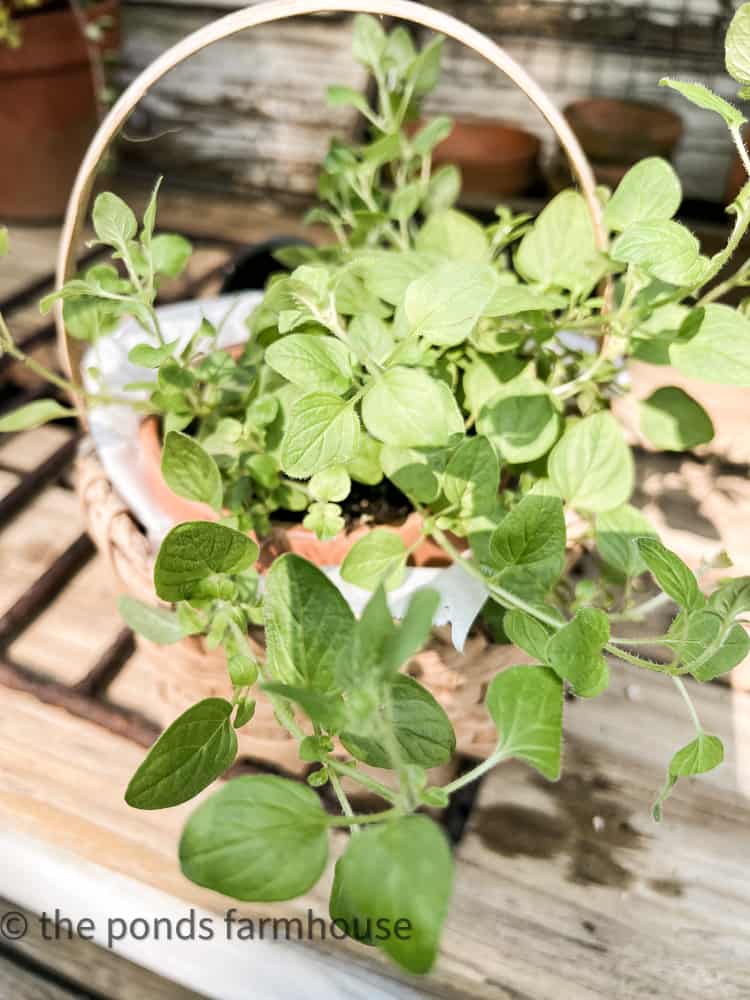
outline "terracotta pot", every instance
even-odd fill
[[[0,218],[40,221],[57,219],[62,216],[78,167],[97,126],[97,101],[91,69],[89,47],[70,8],[48,12],[43,9],[22,19],[22,44],[15,50],[0,45],[0,134],[2,141],[0,160]],[[105,0],[82,13],[88,23],[106,17],[112,25],[96,48],[100,52],[116,48],[118,37],[119,0]]]
[[[462,174],[462,188],[465,195],[505,198],[523,193],[534,183],[538,176],[538,162],[541,144],[537,137],[514,125],[478,119],[462,119],[456,121],[452,133],[434,150],[433,161],[436,165],[448,163],[458,165]]]
[[[679,115],[663,106],[639,101],[598,98],[578,101],[567,106],[563,113],[591,161],[622,165],[631,165],[648,156],[670,157],[683,132],[683,122]]]
[[[422,517],[414,511],[399,525],[363,524],[328,541],[320,541],[313,532],[299,524],[274,523],[271,535],[261,541],[261,553],[257,568],[265,571],[277,556],[286,551],[292,551],[319,566],[340,565],[354,544],[376,527],[381,527],[399,534],[407,547],[413,545],[422,534]],[[157,504],[175,523],[192,520],[218,520],[219,516],[210,506],[181,498],[172,491],[164,480],[161,470],[162,448],[157,417],[148,417],[140,425],[139,436],[142,458],[142,467],[148,481],[151,494]],[[426,539],[412,555],[413,564],[420,566],[447,566],[451,561],[439,546]]]

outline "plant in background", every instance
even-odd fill
[[[722,741],[702,729],[683,678],[707,681],[735,667],[750,651],[743,623],[750,609],[750,577],[726,580],[708,597],[682,559],[664,547],[642,514],[630,505],[634,461],[609,404],[622,390],[619,369],[629,355],[714,382],[750,386],[750,299],[735,308],[717,302],[728,290],[748,284],[748,265],[714,285],[750,224],[750,183],[729,208],[735,222],[726,248],[709,259],[689,230],[675,220],[682,192],[671,165],[653,158],[634,166],[613,194],[601,193],[611,249],[598,251],[584,200],[574,190],[561,193],[533,220],[500,207],[488,226],[453,208],[461,182],[454,168],[431,169],[431,152],[451,127],[442,117],[415,130],[420,100],[438,80],[441,40],[418,52],[403,28],[386,34],[376,20],[361,15],[355,22],[354,53],[377,81],[375,103],[344,87],[330,88],[331,103],[354,105],[372,126],[365,144],[332,143],[320,182],[323,206],[310,216],[331,226],[336,244],[284,253],[290,272],[276,276],[249,320],[249,339],[237,358],[215,347],[216,330],[204,322],[186,346],[164,338],[154,306],[160,275],[178,275],[191,249],[177,236],[155,235],[156,191],[142,222],[113,194],[97,198],[93,226],[120,266],[96,265],[60,291],[69,333],[94,343],[128,314],[145,329],[130,361],[158,372],[138,405],[163,423],[163,475],[176,494],[212,505],[222,519],[179,524],[164,538],[153,569],[156,593],[175,610],[123,598],[122,615],[139,633],[160,644],[199,634],[225,650],[235,698],[202,700],[165,730],[131,781],[126,798],[136,808],[165,808],[188,800],[221,775],[237,756],[237,729],[252,723],[256,691],[271,699],[279,723],[297,740],[313,788],[331,784],[342,815],[329,815],[312,789],[280,777],[237,777],[204,801],[187,823],[179,850],[184,873],[194,881],[242,900],[288,900],[314,886],[326,865],[330,829],[346,827],[353,833],[336,867],[330,912],[352,936],[378,946],[409,971],[426,972],[433,964],[451,891],[451,856],[442,831],[420,808],[445,806],[456,791],[511,756],[522,759],[552,781],[559,776],[564,690],[593,699],[609,685],[608,658],[670,677],[688,706],[696,737],[673,756],[654,816],[680,777],[709,771],[723,760]],[[489,758],[446,786],[430,785],[427,770],[450,761],[456,746],[451,722],[429,691],[400,670],[427,640],[438,601],[432,590],[418,591],[398,624],[389,613],[386,592],[399,581],[413,549],[427,536],[484,586],[498,640],[513,643],[535,660],[500,672],[489,686],[485,705],[497,728],[497,747]],[[306,526],[324,540],[342,532],[353,482],[367,495],[390,490],[421,516],[422,538],[409,548],[395,532],[375,528],[354,546],[341,567],[342,578],[373,592],[359,620],[326,574],[293,554],[276,560],[262,582],[255,568],[260,540],[279,511],[298,511]],[[660,389],[641,406],[641,430],[655,446],[687,450],[711,439],[714,428],[699,404],[679,388]],[[744,88],[750,85],[750,4],[739,9],[728,35],[727,65]],[[616,622],[642,621],[654,606],[672,601],[679,611],[663,636],[618,638]],[[567,533],[572,522],[600,570],[574,587],[565,572]],[[737,140],[742,114],[701,87],[670,82],[691,100],[720,112]],[[33,403],[0,421],[0,430],[14,430],[59,415],[58,402]],[[355,813],[341,783],[346,777],[383,799],[379,813]],[[377,919],[411,921],[409,940],[376,934]],[[266,655],[260,657],[247,632],[257,624],[264,628]],[[658,662],[634,652],[640,644],[664,649]],[[362,764],[394,773],[392,785],[378,781]],[[107,402],[107,387],[99,384],[87,402]],[[24,360],[3,326],[4,348]],[[659,592],[644,599],[648,579]]]

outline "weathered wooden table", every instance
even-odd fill
[[[142,666],[131,635],[118,618],[110,572],[82,530],[68,476],[78,437],[73,426],[41,429],[0,439],[0,915],[17,910],[29,923],[23,940],[0,939],[0,998],[179,998],[191,996],[290,998],[326,992],[327,997],[482,997],[497,1000],[627,1000],[644,997],[737,1000],[750,996],[750,697],[717,684],[690,687],[705,725],[727,743],[727,762],[716,773],[678,785],[661,826],[653,823],[648,811],[672,751],[691,739],[691,725],[674,690],[658,676],[615,670],[610,691],[594,705],[578,700],[567,705],[564,778],[549,785],[523,765],[506,764],[458,801],[442,816],[458,859],[455,893],[437,969],[427,981],[402,978],[368,949],[349,943],[228,942],[221,917],[232,902],[189,884],[179,872],[174,848],[190,805],[155,814],[133,811],[123,803],[123,789],[157,730],[146,714],[135,713]],[[187,277],[165,291],[174,299],[215,290],[226,262],[242,243],[299,227],[267,207],[249,209],[188,196],[162,198],[162,223],[193,235],[199,248]],[[51,352],[51,327],[33,306],[39,292],[49,287],[55,232],[32,230],[15,233],[13,254],[0,270],[0,303],[17,336],[42,354]],[[212,920],[212,941],[140,940],[129,932],[106,948],[110,921],[148,920],[185,918],[191,907]],[[238,907],[248,914],[324,916],[329,875],[309,897],[281,907]],[[39,915],[57,910],[73,922],[89,919],[95,944],[74,935],[45,941]],[[681,531],[720,541],[727,524],[710,524],[675,491]],[[29,400],[40,392],[39,384],[0,359],[0,378],[20,383]],[[707,471],[735,484],[727,497],[745,496],[746,470],[737,466]],[[675,458],[674,475],[684,474],[684,461]],[[654,469],[647,461],[641,486]]]

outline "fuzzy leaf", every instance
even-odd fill
[[[208,698],[191,707],[166,729],[155,743],[129,783],[125,796],[126,802],[132,807],[140,809],[156,809],[172,807],[191,799],[227,770],[236,757],[238,744],[236,735],[230,720],[234,705],[224,699]]]
[[[301,783],[275,776],[257,775],[233,779],[207,799],[191,816],[182,834],[179,850],[182,872],[194,883],[239,900],[268,902],[286,900],[303,894],[317,882],[324,870],[328,855],[327,817],[315,792]]]
[[[486,704],[499,733],[498,750],[506,756],[519,758],[529,764],[550,780],[558,780],[560,773],[562,734],[563,689],[561,681],[552,669],[542,666],[515,666],[506,669],[495,676],[488,689]]]

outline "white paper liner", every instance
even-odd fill
[[[112,485],[144,528],[155,549],[174,523],[153,498],[145,473],[138,435],[141,415],[126,404],[93,407],[89,415],[90,432],[96,451]],[[389,607],[395,617],[402,617],[414,592],[427,586],[436,590],[442,598],[434,619],[434,625],[451,624],[452,643],[461,652],[471,626],[488,595],[486,588],[457,564],[447,568],[407,568],[404,582],[388,594]],[[177,303],[157,309],[161,327],[166,341],[178,340],[178,349],[182,348],[196,331],[203,316],[219,329],[218,346],[227,347],[247,340],[246,318],[262,297],[262,293],[254,292]],[[86,351],[82,364],[82,378],[87,391],[97,391],[98,382],[88,369],[97,367],[100,380],[113,395],[136,400],[147,399],[147,391],[124,390],[130,383],[156,381],[156,371],[132,364],[128,359],[129,351],[138,343],[148,342],[148,336],[134,319],[128,317],[113,333]],[[355,614],[359,615],[370,597],[370,592],[341,580],[339,567],[322,567],[344,596]]]

